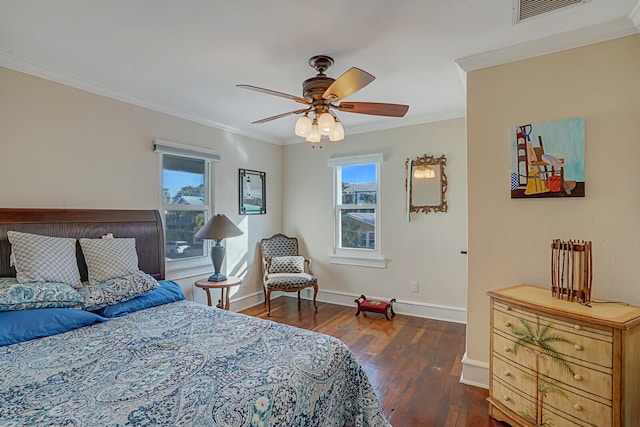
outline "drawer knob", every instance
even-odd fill
[[[504,351],[508,353],[512,351],[512,350],[511,348],[507,346],[507,347],[504,348]]]
[[[575,344],[574,347],[575,350],[578,351],[582,351],[584,349],[582,345],[578,344]]]
[[[509,396],[504,396],[504,401],[508,402],[512,400],[511,399]]]
[[[574,375],[574,380],[577,381],[583,381],[583,377],[581,375],[577,374]]]
[[[580,404],[576,403],[577,404],[573,404],[575,405],[573,406],[576,411],[582,411],[583,408],[582,407]]]
[[[580,325],[579,325],[574,325],[574,329],[578,331],[583,329],[582,328]]]
[[[510,377],[512,374],[508,371],[504,371],[504,376],[506,377]]]
[[[512,327],[512,323],[510,322],[505,322],[505,327],[510,328]]]

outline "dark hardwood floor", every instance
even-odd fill
[[[392,321],[387,321],[383,315],[367,313],[355,316],[356,306],[348,307],[318,302],[318,311],[314,313],[311,301],[303,300],[299,310],[296,298],[282,297],[272,301],[271,317],[267,317],[265,305],[260,305],[244,310],[245,314],[320,332],[339,338],[348,345],[357,356],[365,370],[379,398],[384,414],[394,427],[434,426],[439,427],[505,427],[487,415],[487,390],[459,383],[462,367],[461,362],[465,346],[465,325],[401,315],[397,315]]]

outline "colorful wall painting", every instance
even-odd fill
[[[571,119],[529,124],[519,124],[511,129],[511,198],[572,197],[585,197],[585,176],[584,167],[585,155],[584,118]]]

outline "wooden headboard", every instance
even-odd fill
[[[97,238],[111,232],[115,238],[130,237],[135,238],[139,264],[139,268],[159,280],[165,278],[164,236],[160,213],[156,210],[102,210],[80,209],[24,209],[0,208],[0,277],[16,276],[15,268],[9,266],[10,244],[7,238],[7,231],[17,231],[56,237]],[[87,266],[78,243],[76,252],[82,281],[87,280]]]

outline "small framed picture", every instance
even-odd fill
[[[261,214],[266,214],[266,173],[253,170],[239,169],[239,213],[244,215]]]

